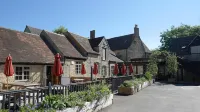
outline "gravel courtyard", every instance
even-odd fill
[[[101,111],[102,112],[200,112],[200,86],[188,86],[179,84],[179,85],[166,84],[158,83],[153,84],[155,85],[150,86],[135,94],[131,96],[121,96],[115,95],[114,98],[114,104],[111,106]]]

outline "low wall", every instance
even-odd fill
[[[69,108],[62,110],[58,110],[55,112],[96,112],[111,105],[112,105],[113,101],[113,94],[112,94],[108,95],[109,96],[103,98],[98,101],[96,100],[92,102],[86,102],[84,106],[82,108],[77,106],[73,108]]]

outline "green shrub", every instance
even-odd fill
[[[120,86],[121,87],[130,87],[134,86],[133,83],[133,81],[131,80],[127,80],[123,82]]]
[[[5,109],[1,109],[0,112],[9,112],[9,111]]]
[[[148,80],[144,77],[143,77],[139,79],[143,82],[147,81]]]
[[[138,88],[139,87],[139,83],[137,81],[133,81],[134,88]]]
[[[73,107],[77,106],[82,107],[84,106],[85,102],[90,102],[96,100],[98,100],[109,95],[112,92],[109,90],[109,86],[103,83],[101,83],[101,84],[89,86],[86,91],[74,92],[70,93],[68,96],[60,95],[53,95],[45,96],[45,99],[38,105],[30,105],[30,104],[20,108],[20,112],[45,112],[43,111],[51,112],[55,112],[55,110],[62,110],[66,108]],[[47,109],[52,109],[50,110]],[[4,112],[3,110],[2,112]]]
[[[152,80],[152,74],[150,72],[146,72],[145,75],[145,76],[148,80]]]

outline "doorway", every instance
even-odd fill
[[[50,81],[52,85],[52,66],[46,66],[46,77],[47,75],[46,83],[47,87]]]

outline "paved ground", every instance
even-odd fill
[[[114,98],[114,104],[111,106],[101,111],[102,112],[200,112],[200,86],[189,86],[181,85],[163,84],[157,83],[153,85],[148,87],[137,93],[131,96],[121,96],[115,95]]]

